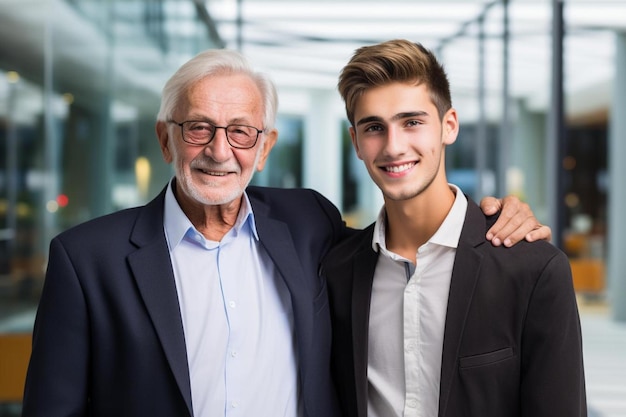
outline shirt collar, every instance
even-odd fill
[[[182,210],[173,193],[172,187],[175,179],[172,179],[168,185],[165,196],[164,209],[164,227],[167,241],[170,251],[178,245],[190,230],[195,233],[199,233]],[[249,199],[244,191],[242,202],[235,225],[227,234],[227,236],[232,233],[235,237],[245,225],[257,240],[259,240],[255,219]]]
[[[455,192],[455,199],[452,207],[445,219],[438,229],[428,242],[457,249],[467,209],[467,199],[459,187],[453,184],[449,184],[450,188]],[[386,229],[386,214],[385,207],[383,204],[375,223],[372,244],[373,250],[377,252],[380,248],[386,249],[385,233]]]

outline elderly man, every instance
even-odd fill
[[[23,416],[139,416],[162,417],[203,416],[335,416],[339,410],[330,375],[331,329],[325,282],[318,277],[318,265],[329,249],[351,232],[344,225],[337,209],[321,195],[311,190],[247,187],[255,170],[261,170],[278,136],[274,123],[277,103],[274,85],[265,77],[253,71],[238,53],[225,50],[204,51],[181,67],[165,85],[156,131],[165,162],[174,164],[175,176],[159,195],[147,205],[95,219],[63,233],[52,240],[47,274],[34,330],[33,349],[24,396]],[[549,228],[539,228],[526,205],[510,204],[521,209],[510,221],[499,224],[496,237],[519,239],[534,230],[529,238],[550,238]]]

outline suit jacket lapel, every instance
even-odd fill
[[[312,303],[312,298],[307,296],[310,292],[309,284],[308,280],[303,279],[305,272],[303,271],[299,261],[299,256],[293,243],[292,237],[285,223],[263,216],[259,216],[255,214],[255,218],[258,231],[261,242],[272,259],[279,272],[282,276],[291,294],[294,313],[298,324],[303,326],[304,329],[312,330],[312,320],[313,316]],[[307,346],[311,340],[307,338],[304,342]]]
[[[487,244],[485,240],[486,227],[485,219],[479,207],[468,198],[468,207],[464,224],[461,234],[453,268],[449,293],[448,305],[444,335],[439,404],[439,417],[444,416],[453,378],[457,368],[458,354],[467,316],[477,281],[482,260],[482,256],[477,248],[481,245]]]
[[[174,276],[163,226],[164,191],[145,207],[139,216],[135,227],[131,235],[131,239],[138,247],[137,251],[129,255],[128,261],[149,314],[151,318],[176,381],[187,404],[189,415],[192,415],[191,394],[190,383],[183,327]]]
[[[353,261],[352,294],[352,305],[353,353],[357,402],[357,412],[359,416],[367,416],[367,395],[368,337],[370,305],[371,295],[375,269],[379,253],[372,251],[371,245],[374,228],[372,224],[366,231],[365,237],[361,242],[361,246]]]
[[[288,287],[291,297],[297,343],[301,358],[310,357],[309,350],[314,345],[313,334],[313,324],[314,312],[312,295],[313,290],[308,279],[304,279],[306,273],[302,268],[299,255],[295,247],[291,233],[286,223],[270,217],[268,205],[249,195],[253,210],[257,229],[261,243],[268,253]],[[301,366],[302,377],[305,381],[308,370],[303,360]]]

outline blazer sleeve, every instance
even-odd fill
[[[88,388],[89,330],[86,302],[77,276],[66,251],[59,239],[53,239],[50,245],[49,262],[33,332],[32,352],[28,370],[23,401],[23,416],[81,416],[86,415]]]
[[[522,347],[520,403],[523,417],[586,416],[587,412],[583,365],[581,328],[568,258],[561,252],[557,252],[547,263],[535,285],[530,299],[522,337]]]

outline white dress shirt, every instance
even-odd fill
[[[294,417],[300,415],[301,404],[298,383],[298,371],[290,293],[259,240],[249,200],[245,194],[236,224],[219,242],[206,240],[194,227],[182,211],[173,194],[170,185],[166,193],[164,225],[174,271],[185,336],[191,385],[193,413],[195,417],[238,416],[259,416]]]
[[[455,185],[449,185],[456,193],[455,201],[449,213],[435,234],[417,250],[415,266],[411,261],[387,250],[385,239],[385,211],[383,207],[376,222],[372,244],[375,251],[380,251],[373,282],[369,323],[368,354],[368,417],[414,416],[418,417],[436,417],[438,413],[440,378],[444,330],[450,282],[455,255],[467,208],[467,199]]]

